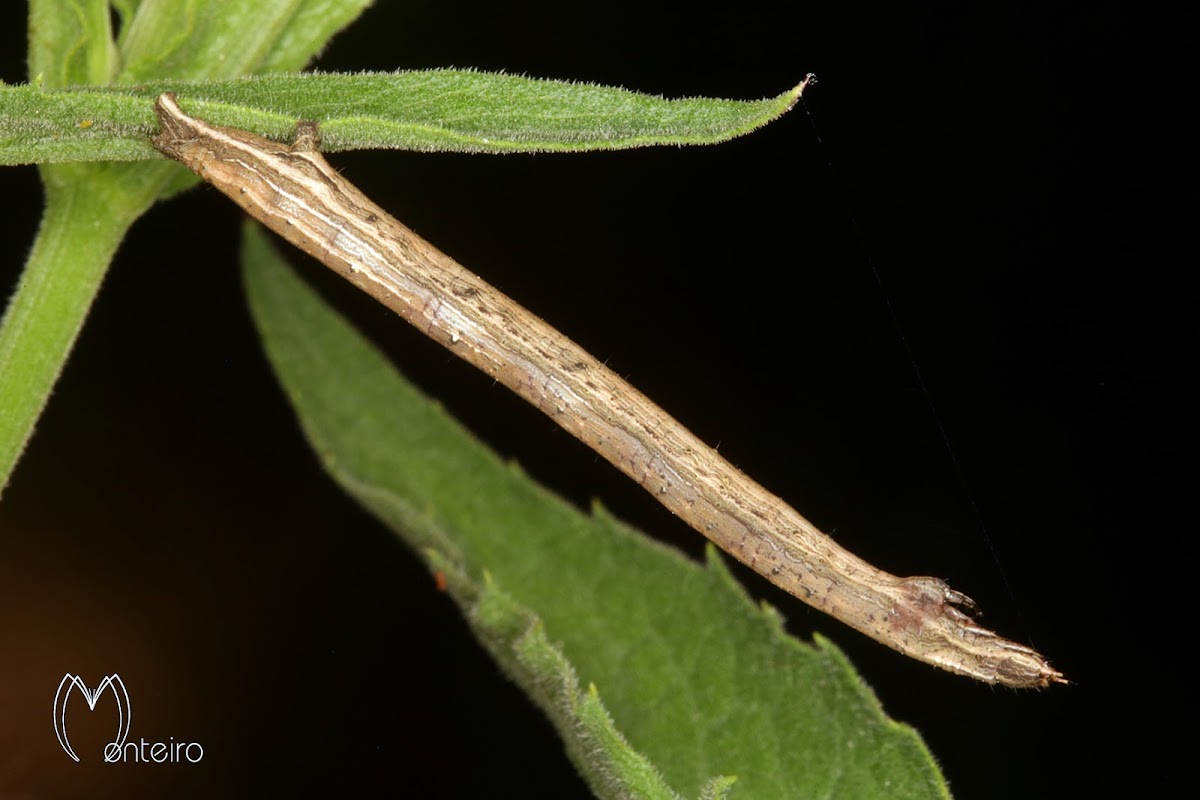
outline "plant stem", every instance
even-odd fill
[[[127,229],[152,201],[143,191],[156,181],[143,181],[136,192],[114,191],[114,176],[100,174],[99,165],[74,165],[43,170],[47,193],[44,217],[24,270],[0,324],[0,492],[4,488],[47,401],[95,297],[105,271]]]

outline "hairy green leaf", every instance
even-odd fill
[[[28,59],[30,74],[46,88],[58,88],[82,84],[102,84],[111,81],[119,64],[111,33],[108,0],[32,0],[30,4],[30,37]]]
[[[121,37],[121,49],[125,64],[117,82],[128,83],[171,77],[192,80],[217,79],[262,72],[299,69],[308,62],[332,35],[358,16],[371,0],[224,0],[218,5],[209,0],[142,0]]]
[[[158,156],[145,139],[158,128],[152,109],[153,99],[166,90],[176,92],[185,111],[213,123],[248,130],[280,140],[290,139],[297,119],[319,122],[324,151],[370,148],[479,152],[585,151],[658,145],[715,143],[750,132],[778,117],[798,100],[803,84],[773,98],[757,101],[736,101],[701,98],[674,100],[608,87],[460,70],[433,70],[412,72],[343,74],[276,74],[211,83],[144,82],[135,87],[90,87],[48,93],[31,86],[0,87],[0,164],[85,160],[136,160]]]

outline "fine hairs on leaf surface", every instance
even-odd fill
[[[319,123],[323,150],[329,152],[370,147],[422,151],[491,153],[536,152],[579,152],[674,144],[712,144],[748,133],[786,112],[798,99],[803,83],[771,98],[752,102],[704,98],[670,99],[610,87],[465,70],[430,70],[389,73],[321,74],[280,73],[215,82],[145,81],[134,87],[78,87],[50,93],[34,86],[0,87],[0,164],[71,161],[138,160],[157,155],[145,139],[158,128],[151,104],[162,92],[174,92],[193,113],[219,125],[257,131],[276,140],[289,140],[298,118]]]
[[[265,347],[315,452],[335,480],[429,560],[431,568],[447,577],[448,588],[493,656],[554,720],[582,774],[602,797],[657,796],[636,791],[651,764],[673,791],[691,798],[718,776],[737,776],[731,797],[837,796],[856,797],[946,797],[946,787],[915,731],[889,720],[841,654],[825,640],[806,646],[783,633],[777,613],[754,606],[711,550],[705,568],[631,530],[597,508],[586,518],[489,452],[440,409],[412,388],[380,354],[282,265],[260,230],[249,226],[244,251],[247,292]],[[612,717],[612,731],[592,711],[576,681],[596,686],[596,700]]]

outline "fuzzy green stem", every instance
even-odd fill
[[[42,224],[17,287],[0,324],[0,488],[1,492],[26,444],[58,378],[95,297],[105,271],[129,226],[149,204],[127,196],[114,203],[112,183],[95,175],[93,180],[47,180],[47,200]]]

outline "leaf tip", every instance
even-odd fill
[[[805,92],[810,86],[815,85],[818,81],[817,77],[815,73],[809,72],[804,77],[800,83],[799,83],[785,94],[789,101],[788,106],[789,109],[801,100]]]

